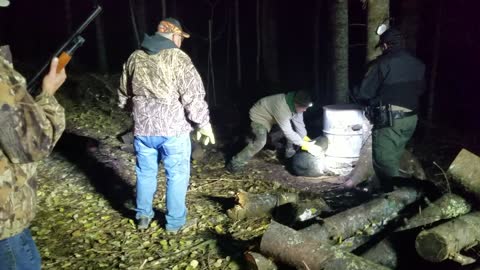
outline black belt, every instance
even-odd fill
[[[401,119],[407,117],[412,116],[417,114],[416,110],[413,110],[408,112],[402,111],[392,111],[392,115],[393,119]]]

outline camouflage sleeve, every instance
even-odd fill
[[[65,117],[63,107],[58,103],[54,97],[43,94],[39,95],[35,100],[27,93],[25,79],[10,66],[4,62],[0,61],[0,127],[0,146],[12,163],[27,163],[39,160],[49,154],[60,137],[65,128]]]
[[[187,119],[201,127],[210,122],[208,105],[205,99],[205,89],[201,77],[188,56],[182,52],[183,56],[180,57],[180,67],[178,77],[178,87],[180,96],[180,100],[186,113]]]
[[[122,74],[120,78],[120,82],[119,87],[117,92],[118,94],[118,106],[123,109],[126,106],[128,98],[127,94],[128,78],[129,71],[128,68],[128,60],[123,66],[123,70]]]

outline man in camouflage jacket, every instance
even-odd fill
[[[142,49],[133,52],[125,64],[120,82],[119,93],[119,106],[124,108],[128,101],[133,104],[134,132],[134,146],[137,159],[136,166],[137,183],[136,188],[136,217],[139,229],[146,229],[154,215],[152,205],[157,186],[158,163],[162,159],[166,172],[166,231],[175,233],[185,225],[187,212],[185,200],[190,174],[190,165],[191,145],[189,133],[193,130],[192,124],[198,128],[198,134],[205,137],[204,143],[215,142],[210,122],[208,106],[204,99],[205,93],[202,81],[189,56],[180,49],[183,38],[188,38],[189,34],[182,31],[180,23],[176,19],[168,18],[161,21],[154,36],[146,36],[142,44]]]
[[[35,175],[38,162],[49,154],[64,130],[65,126],[64,108],[55,99],[54,95],[66,78],[64,68],[60,73],[56,73],[58,58],[52,59],[50,70],[43,80],[41,94],[34,98],[27,92],[25,79],[13,68],[12,63],[0,53],[0,269],[40,269],[40,256],[28,229],[30,223],[34,217],[36,204],[36,182]]]

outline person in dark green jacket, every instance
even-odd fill
[[[399,170],[399,162],[406,145],[414,133],[417,123],[417,112],[419,96],[424,92],[425,84],[424,76],[425,70],[424,64],[404,48],[405,39],[401,32],[394,28],[390,28],[381,34],[379,44],[383,53],[374,60],[363,80],[359,89],[354,92],[354,97],[361,103],[368,106],[370,114],[369,118],[373,125],[372,138],[372,154],[374,170],[384,189],[391,189],[391,178],[401,176]]]

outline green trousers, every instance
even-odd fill
[[[231,163],[232,167],[237,169],[242,167],[246,165],[251,158],[260,151],[261,151],[266,144],[268,131],[264,126],[255,122],[251,122],[251,128],[253,135],[253,139],[249,142],[245,148],[232,158]]]
[[[415,130],[418,118],[416,115],[411,116],[400,119],[395,119],[392,127],[377,129],[373,128],[372,135],[372,151],[373,165],[375,173],[383,185],[389,185],[392,177],[400,176],[399,170],[401,157],[405,149],[405,146],[412,136]]]

